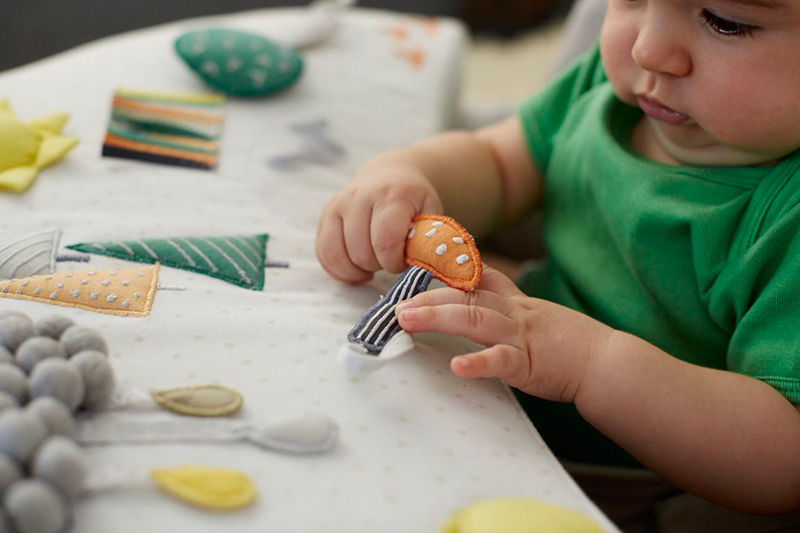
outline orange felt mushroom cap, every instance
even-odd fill
[[[482,273],[482,264],[478,250],[473,238],[466,229],[451,218],[437,215],[419,215],[413,219],[405,247],[405,264],[421,267],[431,272],[434,277],[452,287],[466,291],[474,290],[480,281]]]

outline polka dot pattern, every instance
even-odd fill
[[[22,235],[53,226],[62,227],[62,244],[181,235],[230,235],[255,232],[270,233],[269,259],[289,261],[290,269],[266,268],[263,291],[248,291],[197,273],[161,267],[159,284],[187,287],[185,291],[158,291],[149,317],[127,318],[64,307],[57,312],[104,334],[120,388],[147,390],[216,383],[238,390],[245,399],[239,417],[266,422],[309,411],[329,414],[341,427],[339,444],[328,454],[303,458],[241,446],[177,444],[92,447],[86,451],[92,470],[123,468],[136,471],[186,464],[215,465],[247,473],[257,485],[260,499],[243,514],[222,516],[190,511],[153,491],[120,491],[82,500],[75,508],[73,532],[94,533],[138,533],[145,531],[191,531],[195,533],[271,531],[379,532],[438,531],[452,513],[475,502],[502,495],[517,495],[562,504],[593,516],[601,516],[567,476],[500,383],[494,380],[461,381],[448,370],[450,357],[476,348],[465,340],[431,334],[415,335],[418,348],[372,375],[351,381],[335,358],[348,330],[397,278],[382,272],[371,283],[355,287],[335,282],[321,268],[314,255],[316,223],[325,200],[347,183],[362,161],[375,154],[425,138],[443,127],[444,106],[453,101],[462,28],[441,20],[435,38],[415,18],[359,9],[344,19],[341,31],[328,44],[307,52],[308,70],[297,89],[262,103],[229,100],[218,169],[211,173],[99,157],[97,148],[106,124],[111,87],[126,86],[196,92],[199,81],[168,53],[176,37],[192,28],[185,22],[143,30],[59,55],[51,60],[0,74],[3,90],[25,117],[63,108],[74,116],[66,132],[83,140],[67,158],[48,169],[24,196],[0,196],[0,234]],[[290,174],[277,171],[264,164],[280,147],[292,149],[297,138],[287,138],[290,124],[300,117],[326,116],[331,136],[348,149],[348,157],[332,167],[307,165]],[[273,36],[303,21],[296,10],[268,9],[217,19],[213,22]],[[408,42],[428,47],[426,68],[415,72],[393,58],[394,44],[384,30],[395,23],[409,27]],[[0,310],[23,311],[36,320],[55,311],[51,305],[0,298]],[[123,269],[133,265],[119,258],[91,256],[91,269]],[[161,419],[172,420],[172,413],[141,413]],[[99,284],[97,298],[109,296]]]

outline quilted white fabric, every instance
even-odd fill
[[[166,91],[207,90],[172,51],[173,42],[182,32],[214,25],[278,36],[299,23],[299,10],[282,9],[186,21],[109,38],[1,75],[0,89],[21,117],[60,111],[72,113],[65,133],[81,138],[81,144],[61,162],[45,170],[25,195],[0,194],[0,239],[60,227],[62,244],[176,236],[269,233],[268,258],[291,263],[289,268],[268,268],[264,291],[250,291],[200,274],[162,267],[159,283],[186,287],[185,291],[159,290],[148,318],[127,318],[0,298],[0,309],[21,310],[36,319],[47,314],[63,314],[106,335],[120,387],[151,390],[215,382],[239,390],[246,400],[238,418],[265,424],[302,412],[323,412],[339,422],[340,438],[334,449],[325,455],[298,456],[268,451],[241,443],[129,444],[86,448],[92,469],[171,467],[186,464],[235,468],[252,476],[260,492],[256,506],[234,514],[214,514],[198,511],[160,495],[154,487],[140,486],[93,496],[77,503],[74,530],[83,533],[126,533],[188,531],[193,533],[312,532],[434,532],[457,510],[485,499],[524,496],[571,507],[614,529],[568,477],[498,380],[463,381],[449,372],[449,357],[471,348],[465,340],[430,334],[417,336],[417,348],[367,377],[351,377],[336,360],[336,353],[354,323],[394,282],[394,275],[380,275],[373,283],[353,288],[327,278],[313,255],[317,216],[325,202],[366,159],[382,151],[426,137],[450,125],[457,94],[464,30],[457,23],[365,10],[349,12],[335,38],[306,52],[306,74],[293,90],[267,99],[227,101],[219,169],[211,172],[99,157],[113,90],[117,86]],[[328,147],[325,158],[290,158],[292,165],[269,164],[305,150],[302,124],[322,123]],[[94,255],[88,267],[105,268],[131,266],[121,260]],[[87,266],[58,263],[59,271]],[[156,422],[175,415],[152,413]]]

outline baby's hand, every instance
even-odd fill
[[[364,167],[349,186],[335,195],[325,206],[319,220],[316,243],[316,254],[323,268],[334,278],[349,283],[357,283],[371,280],[374,272],[383,269],[397,274],[405,268],[403,257],[406,238],[413,217],[421,213],[442,214],[442,203],[433,186],[420,172],[410,166],[381,164],[375,163]]]
[[[548,301],[525,296],[509,278],[490,268],[485,268],[482,281],[478,290],[466,292],[450,288],[431,290],[398,305],[397,312],[400,324],[408,333],[434,331],[463,336],[488,348],[452,358],[451,369],[457,375],[465,378],[498,377],[508,384],[529,394],[553,401],[573,402],[592,360],[605,349],[613,329],[581,313]]]

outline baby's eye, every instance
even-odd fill
[[[752,25],[744,24],[727,19],[707,9],[703,9],[700,14],[703,23],[711,28],[718,33],[727,36],[738,36],[743,37],[748,36],[752,36],[753,32],[757,27]]]

